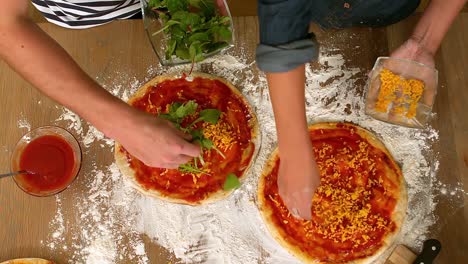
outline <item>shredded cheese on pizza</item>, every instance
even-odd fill
[[[383,69],[380,74],[381,85],[375,108],[376,111],[381,112],[387,112],[388,106],[393,102],[392,113],[397,114],[403,114],[406,112],[405,116],[408,118],[412,118],[416,116],[417,105],[424,91],[424,82],[414,79],[405,79],[387,69]]]
[[[222,118],[215,124],[205,123],[203,125],[203,133],[205,137],[213,141],[213,144],[219,149],[225,151],[229,150],[233,144],[235,144],[238,142],[236,140],[237,136],[233,129],[231,125]]]
[[[375,175],[376,171],[375,162],[374,158],[368,156],[368,149],[369,145],[365,142],[358,142],[359,150],[351,154],[351,149],[347,147],[342,148],[337,152],[341,154],[339,157],[334,156],[324,159],[329,156],[325,153],[333,148],[329,145],[325,143],[322,148],[315,151],[319,161],[318,165],[321,172],[333,171],[333,174],[323,177],[321,184],[314,198],[313,214],[323,221],[319,222],[309,222],[309,225],[304,225],[304,229],[308,237],[313,235],[313,233],[317,233],[328,239],[338,242],[352,241],[355,247],[367,243],[371,238],[366,234],[377,229],[385,229],[388,221],[378,214],[371,214],[372,207],[369,202],[372,197],[372,187],[377,186],[381,186],[381,179],[378,181],[369,180],[367,184],[363,184],[361,175],[355,175],[348,178],[342,175],[342,170],[352,169],[357,172],[361,166],[368,168],[370,174]]]
[[[259,184],[259,197],[262,215],[265,219],[268,227],[289,251],[305,262],[330,263],[349,263],[373,257],[381,247],[389,246],[384,243],[393,239],[403,218],[400,206],[406,207],[406,200],[399,201],[401,193],[401,172],[383,146],[366,131],[347,123],[325,123],[308,127],[315,157],[321,176],[321,184],[315,193],[311,209],[312,217],[309,221],[292,216],[278,192],[278,176],[280,161],[277,152],[271,157]]]

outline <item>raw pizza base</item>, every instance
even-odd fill
[[[22,259],[16,259],[10,260],[0,263],[1,264],[54,264],[54,262],[43,259],[35,258],[24,258]]]
[[[396,225],[395,231],[387,235],[382,243],[382,246],[371,256],[347,262],[349,264],[369,264],[376,260],[380,255],[392,246],[400,230],[405,218],[407,207],[407,195],[406,184],[402,175],[400,168],[382,142],[375,137],[372,133],[358,126],[353,125],[349,123],[344,123],[355,128],[355,133],[357,133],[371,145],[377,148],[383,152],[388,156],[391,163],[397,168],[398,177],[400,180],[400,195],[394,210],[392,218]],[[285,238],[287,235],[284,230],[276,227],[273,222],[272,210],[268,207],[264,206],[266,202],[263,194],[265,186],[265,177],[270,174],[276,163],[279,157],[279,152],[277,147],[271,155],[265,166],[262,174],[259,180],[258,189],[258,193],[259,209],[265,224],[271,235],[291,254],[300,260],[305,263],[330,263],[328,262],[321,262],[305,253],[299,248],[287,242]],[[329,129],[337,128],[337,125],[342,123],[321,123],[310,125],[308,130]]]
[[[116,141],[114,155],[116,163],[123,175],[131,181],[133,187],[145,195],[173,203],[193,205],[199,205],[212,203],[224,199],[230,195],[234,190],[226,191],[222,189],[209,194],[209,196],[203,200],[194,202],[187,201],[183,199],[174,198],[164,195],[158,191],[153,189],[144,189],[137,180],[135,175],[135,171],[130,167],[126,155],[120,150],[124,147]],[[191,73],[192,78],[200,77],[205,79],[216,80],[220,81],[224,84],[229,87],[232,92],[241,99],[248,109],[251,117],[248,125],[251,129],[251,137],[254,144],[254,152],[248,165],[241,176],[237,177],[242,184],[245,179],[249,170],[253,163],[259,150],[260,138],[258,123],[256,115],[247,99],[229,82],[222,78],[202,73]],[[129,99],[128,104],[132,104],[136,100],[144,96],[150,88],[167,80],[181,79],[177,74],[172,74],[170,75],[164,75],[156,77],[145,84]]]

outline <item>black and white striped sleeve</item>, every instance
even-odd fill
[[[32,0],[33,5],[42,13],[47,20],[62,27],[78,29],[88,28],[105,24],[117,19],[123,19],[131,17],[140,11],[140,0],[99,0],[95,1],[91,0]]]

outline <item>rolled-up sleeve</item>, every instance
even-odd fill
[[[311,19],[312,0],[258,0],[258,10],[260,30],[260,43],[257,48],[256,55],[257,64],[260,69],[267,72],[283,72],[291,70],[305,63],[316,59],[318,55],[318,45],[313,35],[308,33],[309,24]]]

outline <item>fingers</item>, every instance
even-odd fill
[[[171,169],[175,169],[179,167],[179,165],[184,164],[190,161],[194,157],[200,156],[201,150],[198,145],[190,143],[179,137],[177,137],[176,142],[169,146],[170,150],[162,159],[162,164],[156,167]]]
[[[176,136],[176,139],[174,143],[174,151],[176,154],[180,154],[192,157],[200,156],[201,150],[199,145],[188,142],[186,141],[192,139],[192,136],[181,131],[174,127],[173,124],[170,124],[172,131]]]
[[[292,194],[293,200],[293,204],[294,208],[292,208],[293,212],[297,214],[297,216],[306,220],[311,220],[311,210],[313,193],[307,189],[305,189],[301,191],[302,192]]]
[[[175,132],[175,134],[188,141],[192,139],[192,136],[189,134],[187,134],[181,131],[176,129]]]
[[[313,193],[308,189],[303,189],[302,191],[289,194],[285,194],[283,195],[280,193],[286,206],[292,215],[297,218],[301,218],[307,220],[311,220],[311,210]]]
[[[185,155],[191,157],[196,157],[200,155],[201,151],[201,149],[199,145],[187,142],[187,141],[179,137],[176,143],[175,144],[175,152],[178,154]]]
[[[170,169],[178,169],[178,167],[182,164],[186,163],[192,159],[191,157],[184,155],[180,155],[172,159],[168,159],[168,161],[160,163],[149,162],[145,162],[144,161],[145,165],[152,167]]]
[[[160,168],[171,169],[178,169],[180,165],[181,164],[175,163],[168,163],[166,164],[162,164],[161,166],[157,166]]]
[[[170,163],[179,165],[182,164],[189,162],[192,158],[192,157],[185,155],[178,155],[176,156],[172,159]]]

